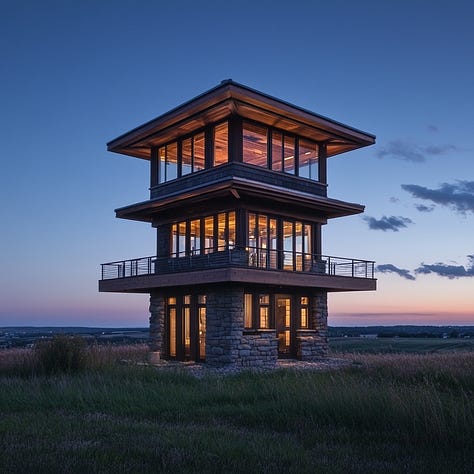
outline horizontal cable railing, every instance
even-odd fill
[[[374,278],[374,266],[375,262],[371,261],[282,250],[249,247],[243,249],[233,248],[213,250],[215,249],[203,249],[203,254],[179,255],[174,254],[169,257],[160,257],[152,256],[106,263],[102,264],[101,275],[102,280],[132,277],[155,274],[163,274],[228,267],[254,268],[255,269],[300,272],[333,276],[341,276],[359,278]]]

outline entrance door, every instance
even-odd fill
[[[203,295],[196,296],[190,295],[183,295],[185,296],[171,297],[167,298],[167,323],[168,349],[168,357],[173,359],[182,360],[190,360],[201,361],[205,359],[206,323],[206,297]]]
[[[292,357],[292,342],[293,337],[291,328],[292,324],[291,303],[291,298],[286,295],[276,295],[275,300],[275,323],[276,333],[278,340],[278,347],[279,357]]]

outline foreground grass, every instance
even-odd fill
[[[30,375],[14,376],[10,372],[0,377],[0,473],[40,472],[57,473],[82,472],[271,472],[328,473],[473,472],[474,404],[474,353],[454,353],[429,355],[356,355],[350,368],[333,372],[283,371],[257,374],[253,373],[197,379],[183,372],[132,366],[105,365],[76,375],[34,376]]]

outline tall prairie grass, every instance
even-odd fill
[[[10,371],[0,377],[0,450],[0,472],[247,472],[400,473],[474,472],[474,430],[474,353],[411,355],[347,355],[353,362],[349,367],[335,371],[283,370],[261,373],[243,372],[238,375],[194,377],[183,369],[177,370],[117,364],[121,360],[142,362],[146,356],[146,346],[91,347],[90,369],[76,374],[16,376]]]

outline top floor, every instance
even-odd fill
[[[244,177],[269,184],[275,182],[285,188],[292,188],[292,183],[300,183],[301,190],[326,197],[326,159],[331,156],[373,144],[375,140],[374,136],[228,80],[216,87],[108,143],[108,151],[150,160],[150,181],[151,199],[160,197],[160,190],[170,190],[174,183],[194,182],[193,176],[209,179],[216,174],[203,172],[229,164],[242,164],[251,174]],[[245,173],[242,168],[225,168],[234,172]]]

